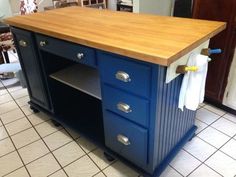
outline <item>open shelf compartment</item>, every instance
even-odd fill
[[[96,98],[100,100],[101,100],[101,94],[100,83],[99,74],[97,70],[93,68],[85,66],[81,64],[76,64],[63,69],[58,71],[50,75],[50,77],[56,80],[72,87],[83,92]]]

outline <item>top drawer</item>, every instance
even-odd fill
[[[38,46],[40,49],[54,54],[71,60],[94,67],[96,67],[95,49],[94,51],[94,49],[77,44],[57,39],[56,39],[42,35],[37,34],[36,37]]]
[[[136,62],[126,60],[114,55],[110,55],[102,52],[98,52],[98,61],[101,74],[102,83],[103,82],[110,84],[117,87],[147,98],[149,98],[150,91],[151,69],[149,66]]]

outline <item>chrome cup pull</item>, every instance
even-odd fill
[[[124,82],[131,82],[131,78],[130,78],[129,74],[123,71],[118,71],[115,76],[116,76],[116,80],[117,79]]]
[[[77,56],[77,57],[80,61],[84,56],[84,53],[78,53]]]
[[[128,113],[132,112],[132,110],[130,106],[131,105],[129,105],[125,103],[119,102],[117,105],[117,109],[123,112]]]
[[[27,47],[27,42],[23,40],[20,40],[19,43],[19,45],[23,47]]]
[[[40,41],[39,44],[42,48],[43,47],[47,45],[48,44],[47,41]]]
[[[119,134],[118,136],[117,134],[117,141],[118,141],[123,144],[127,146],[131,144],[128,138],[129,137],[127,137],[123,135]]]

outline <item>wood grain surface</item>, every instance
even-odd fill
[[[21,28],[50,36],[72,42],[122,55],[134,58],[140,60],[157,64],[167,66],[192,50],[207,40],[225,29],[226,25],[224,22],[217,22],[200,20],[179,18],[141,14],[137,14],[124,12],[118,12],[88,8],[76,7],[67,7],[28,15],[11,17],[4,21],[12,26]]]

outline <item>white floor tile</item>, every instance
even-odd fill
[[[33,114],[32,114],[28,116],[27,116],[30,121],[33,125],[37,125],[46,121],[50,119],[50,117],[45,114],[41,112]]]
[[[50,177],[67,177],[67,176],[63,170],[60,170],[56,172],[51,175],[48,176]]]
[[[189,175],[189,177],[221,177],[221,175],[220,175],[216,172],[204,164],[203,164],[198,168],[194,171],[194,172]]]
[[[184,149],[190,153],[191,154],[198,159],[203,162],[204,161],[214,153],[217,149],[205,142],[199,138],[198,137],[194,137],[192,140],[187,143],[184,147]]]
[[[105,157],[104,155],[104,151],[98,148],[99,149],[97,149],[93,151],[88,154],[93,160],[101,170],[102,170],[111,164],[113,162],[108,161]]]
[[[171,161],[170,165],[183,175],[186,176],[191,173],[191,172],[201,164],[201,162],[186,152],[182,150],[177,154],[177,156]]]
[[[227,154],[236,160],[236,140],[234,139],[232,139],[224,145],[220,150]]]
[[[57,127],[49,120],[50,121],[47,121],[35,126],[35,128],[42,138],[43,137],[44,137],[48,135],[58,131],[62,129],[62,127],[61,126]]]
[[[231,137],[233,137],[236,133],[236,123],[234,123],[226,119],[222,118],[220,118],[220,119],[216,121],[216,122],[211,125],[211,126],[224,133]]]
[[[21,107],[27,105],[29,101],[30,101],[29,96],[26,96],[15,100],[17,104]]]
[[[18,99],[23,97],[28,96],[28,92],[26,88],[25,89],[21,89],[13,92],[11,92],[11,94],[14,99]]]
[[[23,166],[22,162],[21,162],[20,158],[16,152],[16,151],[13,152],[7,155],[0,158],[0,176],[6,175],[7,174]]]
[[[138,173],[124,164],[119,161],[115,162],[115,163],[108,167],[103,171],[107,177],[138,177],[139,175]]]
[[[81,149],[77,143],[73,141],[73,142],[70,143],[54,151],[53,153],[61,165],[63,167],[74,161],[79,158],[83,156],[84,154],[85,156],[85,152]]]
[[[77,141],[85,152],[88,153],[96,149],[96,145],[92,143],[92,142],[87,139],[83,137],[80,137]]]
[[[72,142],[72,139],[65,130],[60,130],[62,131],[58,131],[44,138],[44,142],[45,141],[47,145],[50,149],[52,151],[70,142],[71,140]]]
[[[18,108],[17,104],[13,101],[8,102],[3,104],[0,104],[0,115],[8,112],[17,108]]]
[[[6,124],[12,122],[16,120],[24,117],[25,116],[22,111],[18,108],[18,109],[13,110],[1,115],[0,116],[0,117],[2,120],[4,124]]]
[[[99,173],[94,176],[95,177],[107,177],[101,172]]]
[[[207,127],[207,128],[197,135],[199,137],[210,144],[217,148],[219,148],[229,140],[230,138],[231,137],[227,136],[224,134],[211,127]]]
[[[161,177],[182,177],[182,175],[180,175],[177,171],[172,168],[173,167],[168,166],[162,173],[160,176]]]
[[[88,156],[84,156],[81,158],[69,165],[64,168],[67,174],[71,177],[90,177],[94,175],[99,172],[99,170],[95,164],[90,160]]]
[[[11,96],[9,94],[5,94],[1,96],[0,97],[0,104],[6,103],[13,100]]]
[[[51,154],[49,154],[41,158],[34,161],[26,166],[31,176],[32,177],[45,177],[51,174],[60,169],[60,167],[56,160],[54,158]]]
[[[15,87],[19,85],[19,80],[17,78],[13,78],[11,79],[1,80],[3,85],[6,87],[10,87],[11,88]]]
[[[195,119],[195,124],[197,127],[196,134],[197,134],[207,127],[208,125],[207,124],[202,122],[197,119]]]
[[[220,116],[212,112],[207,110],[207,109],[202,108],[198,110],[196,116],[196,118],[205,123],[209,125],[210,124],[217,120]]]
[[[67,127],[65,127],[65,128],[69,134],[74,138],[72,139],[78,139],[80,136],[80,134],[74,130],[71,129]]]
[[[5,126],[7,130],[10,135],[13,135],[17,133],[30,128],[31,126],[32,128],[32,126],[28,120],[24,117],[25,118],[22,118],[10,123]]]
[[[31,129],[28,129],[24,131],[12,136],[13,143],[14,143],[17,149],[22,147],[35,141],[41,138],[39,136],[33,128],[29,128]]]
[[[3,125],[2,127],[1,125],[0,130],[0,140],[4,139],[8,137],[8,135]]]
[[[15,149],[10,139],[11,138],[7,138],[3,140],[0,140],[0,157],[6,154],[14,151]]]
[[[7,91],[4,87],[3,89],[0,85],[0,96],[7,94],[9,93]]]
[[[24,163],[27,164],[34,160],[43,156],[48,153],[49,153],[49,150],[48,149],[42,140],[39,140],[22,148],[18,150],[19,153]]]
[[[236,123],[236,115],[231,114],[227,113],[227,114],[223,116],[225,118],[231,121]]]
[[[17,80],[18,81],[14,84],[8,86],[7,88],[8,92],[11,92],[9,93],[13,92],[23,89],[22,86],[21,86],[19,81]]]
[[[236,161],[231,158],[228,156],[219,151],[217,151],[214,155],[205,162],[207,165],[222,175],[226,177],[234,177],[236,173]]]
[[[204,108],[213,112],[216,114],[220,115],[221,116],[225,114],[226,114],[226,112],[214,106],[210,105],[206,105],[205,107],[204,105]]]
[[[26,167],[23,167],[5,176],[6,177],[30,177],[28,173],[25,168]]]
[[[21,108],[25,115],[28,116],[34,113],[33,110],[31,110],[29,105],[24,105],[26,106],[22,106]]]

